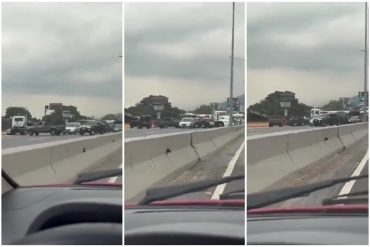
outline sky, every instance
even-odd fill
[[[207,104],[211,102],[224,102],[230,93],[230,69],[232,14],[232,3],[127,3],[125,7],[124,21],[125,25],[125,51],[124,55],[125,69],[125,107],[133,106],[143,98],[150,95],[165,95],[173,105],[185,110],[192,110],[202,104]],[[235,10],[235,35],[234,96],[244,95],[245,71],[244,55],[245,51],[245,5],[237,2]]]
[[[247,106],[258,102],[276,90],[283,91],[287,90],[295,92],[299,101],[312,106],[321,106],[329,101],[343,97],[351,97],[357,95],[364,88],[364,53],[364,49],[365,7],[364,3],[247,3]]]
[[[66,105],[75,105],[82,115],[101,117],[109,113],[117,113],[122,112],[122,58],[118,57],[122,55],[122,7],[120,3],[3,3],[2,8],[2,111],[4,116],[7,106],[22,106],[27,108],[34,117],[41,117],[44,113],[44,105],[51,103],[62,103]]]

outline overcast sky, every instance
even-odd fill
[[[122,58],[118,58],[122,53],[122,8],[120,3],[4,3],[2,7],[2,106],[3,115],[7,106],[23,106],[29,109],[33,116],[39,117],[43,115],[44,105],[50,103],[62,103],[66,105],[75,105],[83,115],[100,117],[108,113],[115,113],[122,112]]]
[[[314,106],[320,106],[331,99],[357,95],[359,90],[363,90],[364,78],[364,52],[360,51],[364,49],[364,3],[247,3],[247,27],[248,33],[247,48],[248,66],[247,83],[248,105],[256,103],[265,98],[268,94],[277,90],[289,90],[294,92],[301,102]]]
[[[131,106],[150,94],[168,96],[172,105],[190,111],[201,104],[226,101],[229,94],[231,41],[232,13],[232,3],[130,3],[125,5],[125,107]],[[234,96],[244,94],[244,75],[245,31],[245,8],[243,3],[237,3],[235,18],[235,56],[242,59],[235,59]]]

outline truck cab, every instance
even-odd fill
[[[27,120],[26,116],[13,116],[12,119],[12,123],[10,133],[12,135],[16,135],[14,134],[20,133],[21,135],[25,135],[27,129],[26,122],[27,124]]]

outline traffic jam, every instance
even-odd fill
[[[138,117],[134,117],[128,122],[129,128],[147,129],[154,128],[159,128],[163,129],[172,127],[173,128],[189,129],[198,128],[206,128],[225,127],[230,125],[230,119],[229,115],[227,111],[213,111],[213,114],[198,114],[190,113],[180,114],[180,118],[170,118],[156,119],[149,115],[143,115]],[[244,125],[244,114],[234,111],[232,114],[232,121],[231,126]]]
[[[312,108],[310,111],[310,116],[290,116],[286,117],[280,116],[270,116],[268,119],[268,126],[270,127],[277,126],[281,127],[285,125],[290,126],[313,126],[311,127],[319,126],[323,127],[328,126],[340,125],[358,123],[367,121],[366,117],[368,114],[368,110],[358,110],[336,111],[329,111],[323,110],[319,108]]]

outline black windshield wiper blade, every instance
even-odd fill
[[[184,194],[195,192],[215,186],[221,184],[228,183],[228,182],[240,179],[244,179],[244,175],[238,176],[231,176],[218,179],[208,180],[196,182],[185,184],[154,188],[147,190],[145,197],[137,205],[147,205],[155,201],[163,200],[174,197]]]
[[[247,210],[258,208],[266,206],[283,201],[293,198],[308,195],[312,192],[326,188],[338,184],[358,179],[367,178],[368,174],[364,175],[343,178],[327,180],[302,186],[282,189],[272,191],[255,193],[247,196]]]
[[[327,198],[322,200],[322,205],[326,205],[343,204],[348,204],[363,203],[367,203],[368,201],[368,190],[363,190],[365,191],[351,192],[353,193],[344,194]],[[366,195],[366,197],[357,197],[359,196],[363,196]]]
[[[74,180],[74,184],[80,184],[85,182],[89,182],[101,179],[112,177],[122,176],[122,170],[120,167],[119,169],[115,169],[103,171],[90,172],[84,173],[79,174],[75,181]]]
[[[232,191],[221,194],[220,194],[219,198],[222,200],[223,199],[244,199],[245,197],[245,190],[243,187],[243,189]]]

